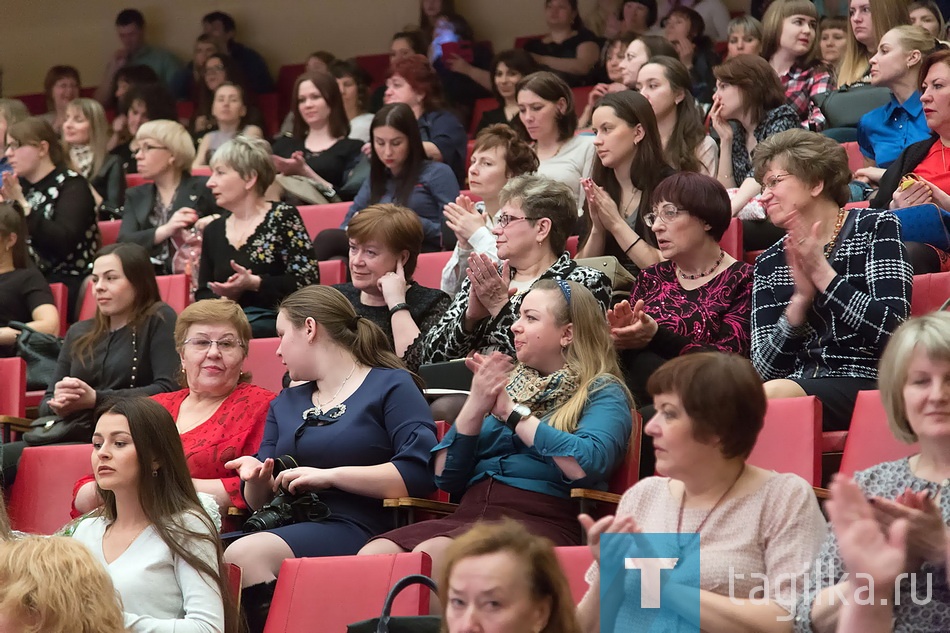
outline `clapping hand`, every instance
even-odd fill
[[[472,383],[468,403],[476,406],[479,414],[483,417],[491,413],[494,409],[500,393],[505,390],[513,365],[512,359],[504,354],[496,351],[488,355],[484,355],[477,353],[466,359],[466,365],[473,373]]]
[[[589,213],[595,227],[602,228],[609,232],[613,231],[619,223],[626,221],[622,216],[616,202],[610,196],[602,186],[596,184],[590,177],[581,181],[588,204]]]
[[[455,234],[461,248],[470,250],[469,238],[479,229],[486,226],[485,217],[476,210],[474,201],[465,195],[459,195],[454,202],[450,202],[445,205],[443,213],[446,220],[446,224]]]
[[[283,175],[295,175],[300,176],[304,175],[305,169],[305,161],[302,151],[294,151],[289,158],[284,158],[276,155],[272,155],[272,162],[279,173]]]
[[[946,561],[946,530],[940,510],[928,491],[913,492],[908,489],[894,500],[875,497],[871,499],[875,516],[882,530],[891,531],[898,522],[906,523],[907,571],[916,571],[924,561],[938,564]]]
[[[644,311],[644,300],[638,300],[632,308],[626,299],[607,311],[607,318],[610,329],[611,336],[617,349],[642,349],[648,345],[658,330],[658,323]]]
[[[593,518],[586,514],[580,514],[578,519],[587,536],[587,543],[595,562],[600,562],[600,541],[603,534],[608,533],[637,533],[641,531],[631,515],[616,516],[605,516],[595,522]]]
[[[0,187],[0,196],[4,202],[23,202],[24,198],[22,188],[18,178],[14,172],[6,172],[2,174],[2,187]]]
[[[232,268],[235,272],[224,282],[208,282],[208,288],[219,296],[229,298],[236,301],[246,290],[256,290],[259,286],[260,282],[260,278],[252,274],[251,270],[240,265],[232,260],[230,263]]]
[[[490,316],[495,317],[507,303],[514,290],[509,290],[512,274],[507,260],[503,261],[501,273],[499,272],[496,263],[487,255],[473,252],[468,259],[467,276],[471,283],[471,290],[478,302],[488,314],[480,317]],[[472,307],[470,300],[470,310]]]

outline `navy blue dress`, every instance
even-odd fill
[[[344,401],[347,410],[334,423],[323,426],[303,426],[302,413],[314,405],[311,400],[314,386],[312,382],[283,390],[270,406],[257,458],[261,460],[292,454],[301,466],[328,468],[347,466],[369,466],[392,462],[402,476],[410,496],[424,497],[436,488],[428,464],[430,452],[436,443],[435,427],[429,406],[408,373],[404,370],[373,368],[357,391]],[[392,528],[393,520],[392,510],[383,508],[381,500],[332,489],[318,491],[319,498],[329,506],[332,515],[325,521],[299,523],[271,530],[290,546],[296,557],[307,557],[355,554],[371,537]]]

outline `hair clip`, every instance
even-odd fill
[[[556,279],[556,282],[562,293],[565,299],[569,308],[571,305],[571,290],[570,286],[566,280],[560,279]]]

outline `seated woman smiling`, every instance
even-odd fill
[[[687,623],[708,633],[732,633],[736,631],[791,633],[792,625],[789,616],[807,574],[807,570],[827,530],[811,486],[797,475],[774,473],[746,463],[764,423],[766,400],[758,377],[750,362],[735,355],[707,352],[674,358],[655,372],[648,383],[657,411],[644,430],[653,438],[658,476],[641,480],[622,496],[615,515],[595,521],[587,515],[580,515],[595,561],[586,574],[590,587],[577,609],[582,629],[588,633],[599,631],[602,623],[611,630],[635,631],[644,611],[627,599],[618,598],[619,610],[601,604],[600,538],[603,533],[698,533],[700,556],[699,622],[689,621],[695,594],[687,601],[676,601],[676,586],[664,586],[663,599],[681,626]]]

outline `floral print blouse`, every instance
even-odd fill
[[[20,178],[24,196],[31,209],[26,219],[29,236],[29,250],[40,271],[47,277],[51,275],[84,276],[91,272],[92,265],[100,244],[95,202],[86,180],[74,171],[63,168],[57,168],[34,184]]]
[[[262,278],[261,287],[256,291],[245,291],[237,302],[243,307],[257,307],[272,311],[281,300],[301,287],[319,283],[319,267],[313,253],[312,243],[296,207],[282,202],[275,202],[243,246],[236,248],[228,241],[226,234],[226,216],[213,221],[205,228],[200,262],[198,288],[195,294],[197,300],[217,297],[208,287],[209,282],[225,282],[234,272],[230,264],[232,260]]]

